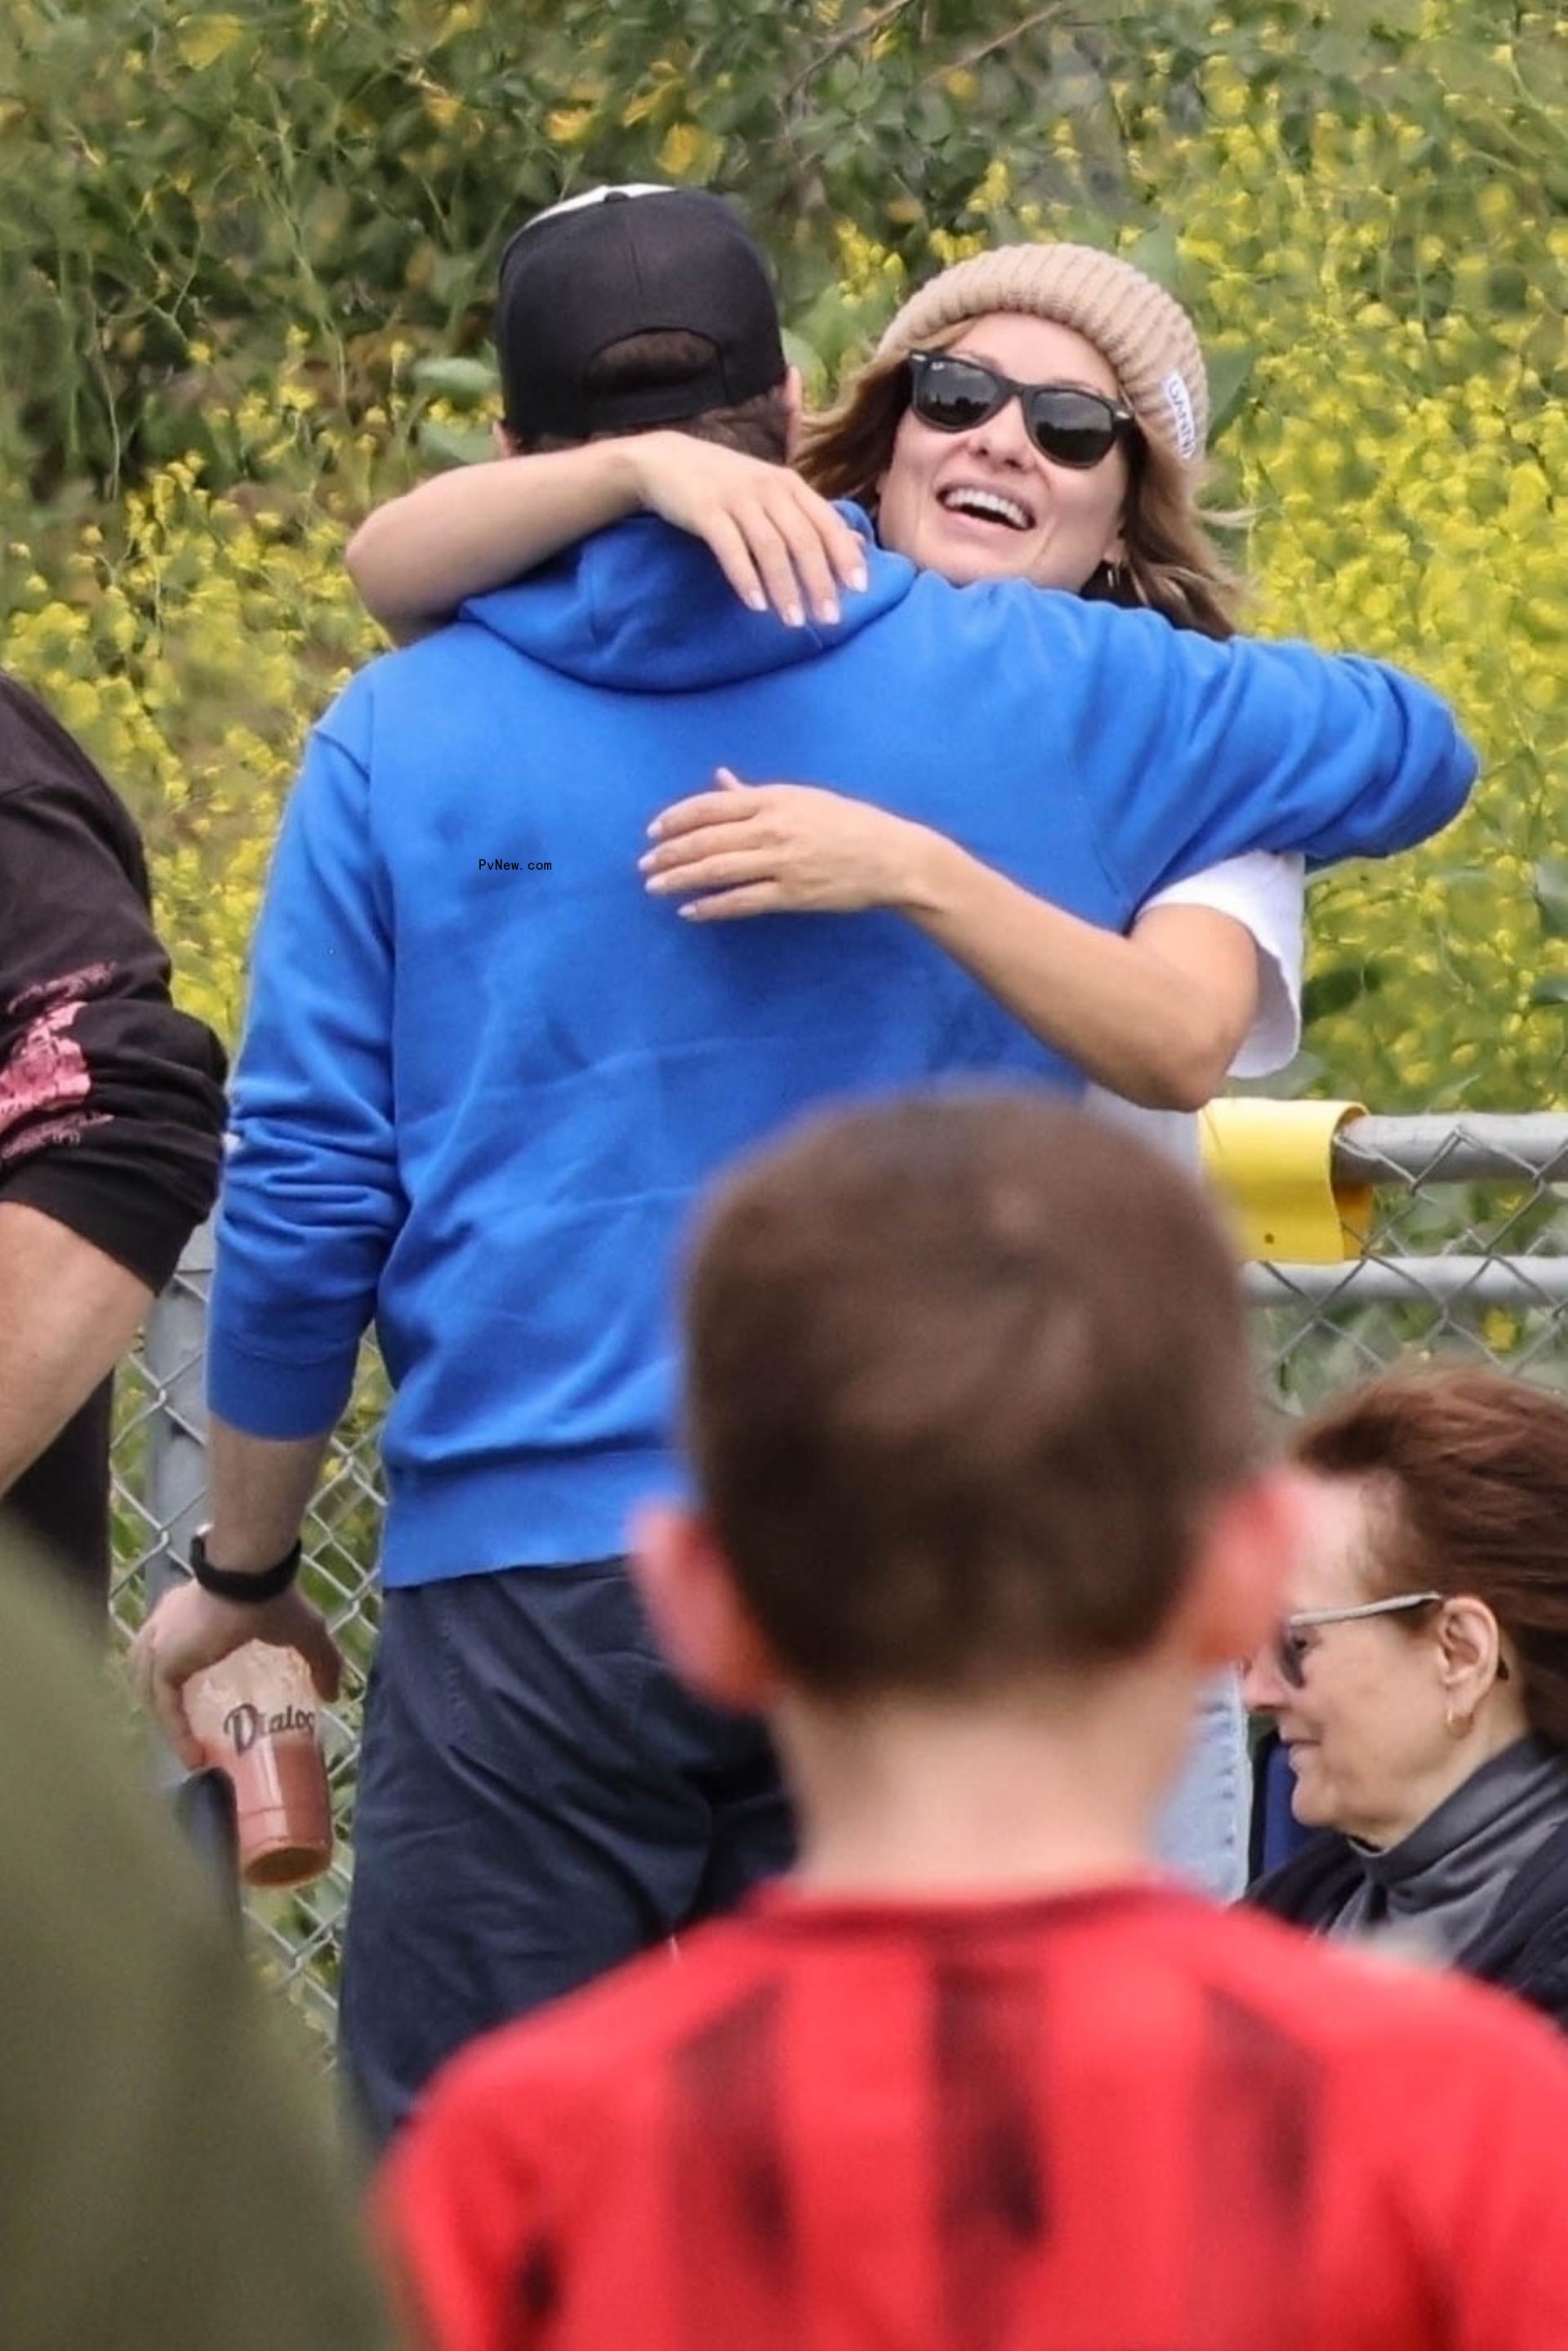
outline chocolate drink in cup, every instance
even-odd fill
[[[314,1687],[304,1660],[294,1651],[254,1640],[191,1681],[187,1690],[187,1713],[208,1762],[223,1770],[234,1784],[241,1874],[251,1886],[282,1887],[302,1884],[326,1869],[332,1853],[333,1825]]]

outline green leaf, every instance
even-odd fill
[[[1243,407],[1256,360],[1256,353],[1249,348],[1219,353],[1210,366],[1210,445],[1220,438]]]
[[[447,466],[462,465],[482,462],[496,455],[490,434],[477,427],[454,427],[425,420],[418,425],[417,439],[422,452]]]
[[[1323,1017],[1343,1010],[1364,997],[1373,994],[1384,984],[1385,967],[1374,959],[1339,965],[1314,975],[1303,986],[1302,1006],[1303,1027]]]
[[[192,73],[202,73],[225,57],[251,35],[243,17],[230,14],[199,14],[185,17],[180,24],[176,37],[181,58]]]
[[[1557,859],[1542,859],[1536,862],[1532,872],[1532,889],[1543,933],[1550,937],[1568,937],[1568,862]]]
[[[785,327],[782,338],[786,361],[798,370],[807,394],[813,400],[818,399],[826,389],[828,372],[826,362],[821,353],[801,335]]]
[[[1169,291],[1175,291],[1179,273],[1176,226],[1173,220],[1167,219],[1147,233],[1123,252],[1121,257]]]
[[[467,405],[477,405],[496,396],[499,375],[489,360],[453,355],[438,355],[416,360],[410,371],[413,381],[423,392]]]
[[[1568,973],[1556,973],[1543,977],[1536,982],[1528,999],[1529,1008],[1534,1008],[1568,1005]]]

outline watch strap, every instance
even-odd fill
[[[297,1539],[286,1555],[271,1566],[252,1573],[225,1570],[213,1564],[207,1555],[206,1530],[199,1530],[192,1538],[189,1558],[191,1575],[199,1587],[219,1598],[242,1604],[260,1604],[280,1596],[294,1584],[302,1561],[302,1541]]]

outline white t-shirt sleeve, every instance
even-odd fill
[[[1251,852],[1193,874],[1155,893],[1138,911],[1140,914],[1158,905],[1199,905],[1233,917],[1252,935],[1258,956],[1259,992],[1255,1019],[1231,1065],[1231,1076],[1259,1078],[1288,1065],[1300,1045],[1304,915],[1304,860],[1301,855]]]

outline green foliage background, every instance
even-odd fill
[[[1568,1004],[1568,856],[1558,844],[1568,763],[1568,32],[1554,7],[1429,0],[1002,6],[973,0],[253,0],[225,12],[160,0],[11,0],[0,34],[0,658],[47,693],[132,799],[147,826],[184,998],[234,1031],[246,942],[278,809],[306,726],[375,638],[340,569],[342,538],[369,501],[468,446],[483,412],[487,293],[504,230],[535,205],[605,177],[683,177],[734,194],[771,244],[792,326],[820,390],[864,345],[911,281],[973,245],[1013,235],[1070,235],[1125,250],[1182,293],[1199,320],[1220,396],[1215,500],[1248,510],[1257,627],[1402,659],[1452,695],[1485,756],[1486,781],[1470,812],[1437,845],[1390,867],[1337,872],[1314,891],[1310,1045],[1291,1082],[1357,1094],[1376,1107],[1540,1106],[1560,1095]]]

